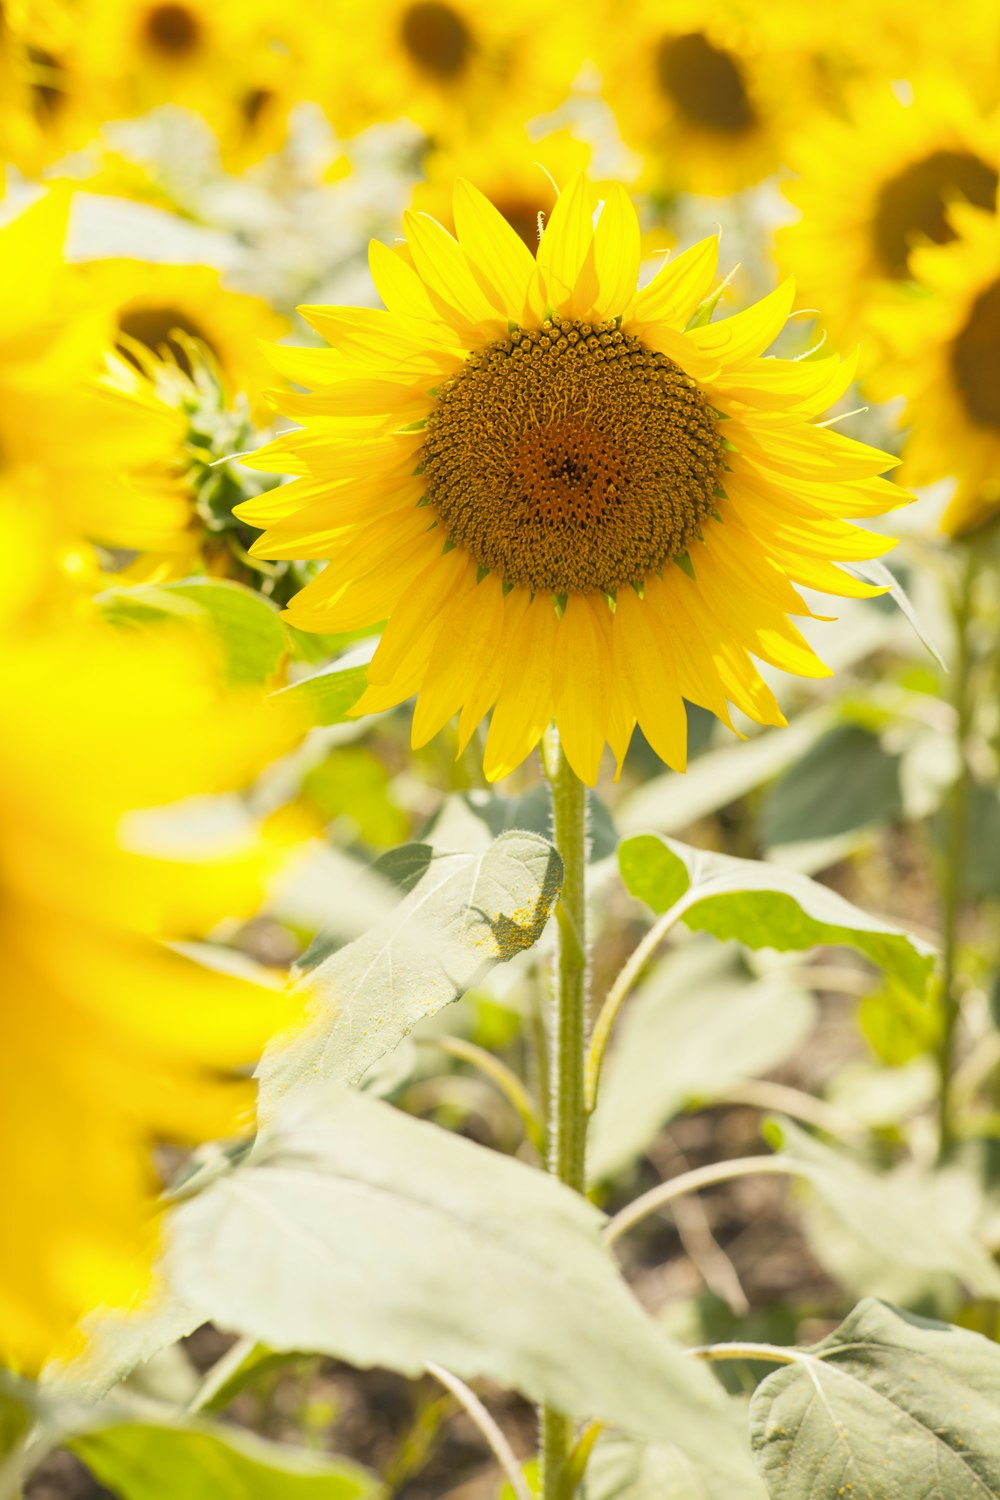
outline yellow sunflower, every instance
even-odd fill
[[[17,475],[47,506],[67,557],[78,561],[89,542],[142,550],[165,547],[189,524],[190,500],[175,468],[186,425],[183,417],[149,392],[124,389],[109,378],[105,362],[115,332],[114,308],[84,295],[76,269],[66,264],[63,255],[70,195],[52,192],[0,229],[0,256],[5,272],[0,284],[0,452],[5,473]]]
[[[245,1129],[251,1117],[252,1088],[237,1072],[253,1064],[269,1034],[289,1020],[282,994],[199,966],[162,940],[197,937],[226,915],[248,916],[259,901],[266,858],[255,848],[201,862],[171,858],[137,810],[241,784],[288,743],[288,727],[263,711],[257,696],[224,690],[192,639],[162,630],[139,636],[89,622],[40,624],[29,584],[45,595],[47,562],[37,516],[7,479],[0,486],[0,513],[7,542],[0,560],[0,618],[5,688],[0,715],[0,934],[3,1046],[0,1050],[0,1166],[4,1180],[5,1231],[0,1249],[0,1359],[33,1370],[68,1339],[79,1317],[100,1302],[125,1303],[141,1288],[153,1250],[156,1179],[149,1151],[157,1140],[189,1142]]]
[[[227,165],[240,167],[282,143],[289,109],[299,96],[294,82],[300,66],[302,43],[299,8],[268,0],[90,0],[79,13],[80,66],[111,94],[110,115],[129,116],[163,104],[182,106],[203,117],[218,135]]]
[[[883,81],[854,93],[847,121],[826,117],[797,141],[794,163],[799,178],[785,187],[788,198],[801,210],[799,221],[778,231],[778,252],[782,267],[794,273],[803,296],[811,305],[823,307],[824,319],[835,339],[856,342],[860,332],[872,341],[865,364],[874,368],[880,357],[879,339],[871,337],[887,296],[892,303],[898,284],[911,276],[912,253],[919,244],[948,242],[955,234],[947,211],[950,203],[965,200],[983,209],[995,209],[1000,168],[1000,113],[982,117],[961,87],[942,76],[924,77],[915,82],[911,97],[900,97]]]
[[[1000,222],[995,215],[956,204],[949,216],[956,238],[946,245],[925,247],[912,252],[911,269],[919,284],[886,311],[884,327],[891,353],[884,378],[885,388],[904,393],[908,402],[900,420],[910,430],[904,450],[904,472],[910,483],[922,485],[954,476],[957,487],[942,519],[942,530],[955,537],[971,533],[1000,514]]]
[[[455,229],[451,217],[452,188],[457,176],[473,180],[534,254],[542,227],[558,196],[558,184],[566,183],[578,172],[588,169],[592,149],[566,129],[555,130],[535,140],[517,120],[500,118],[486,134],[446,140],[431,148],[424,162],[425,180],[415,186],[411,205],[414,211],[429,214],[451,232]]]
[[[561,102],[582,60],[576,30],[559,7],[539,7],[528,0],[509,0],[501,6],[486,0],[377,0],[360,10],[351,0],[338,0],[318,34],[312,95],[321,101],[338,132],[350,134],[381,121],[407,116],[432,136],[446,140],[463,129],[486,130],[498,112],[519,114],[522,120]]]
[[[8,161],[28,176],[37,176],[48,164],[87,144],[98,132],[108,101],[94,80],[86,76],[77,63],[76,42],[79,30],[75,8],[58,0],[9,0],[0,10],[0,172]]]
[[[698,0],[680,0],[666,8],[659,0],[637,0],[623,26],[614,15],[603,27],[595,55],[602,72],[604,96],[612,108],[625,141],[643,154],[649,186],[668,191],[684,190],[722,196],[760,180],[779,165],[788,128],[800,128],[802,103],[808,92],[808,55],[788,46],[782,29],[766,11],[727,0],[708,8]]]
[[[215,360],[227,396],[232,400],[239,392],[247,395],[253,408],[259,405],[262,388],[273,379],[273,371],[259,350],[260,340],[276,340],[288,332],[288,324],[261,299],[225,288],[220,272],[212,267],[118,259],[89,262],[79,266],[87,297],[100,306],[113,305],[117,333],[126,340],[118,348],[128,358],[129,341],[134,340],[156,354],[164,352],[186,373],[191,373],[187,347],[175,337],[179,333],[204,345]]]
[[[305,630],[340,630],[388,619],[358,713],[380,710],[418,693],[412,736],[421,745],[458,712],[461,746],[492,708],[484,769],[495,780],[522,762],[554,718],[576,774],[593,785],[606,741],[621,764],[636,720],[661,758],[679,769],[686,759],[685,697],[731,722],[726,699],[760,723],[784,721],[751,656],[804,676],[827,672],[787,616],[810,614],[795,584],[856,596],[871,592],[836,565],[887,551],[890,542],[842,519],[880,513],[908,498],[878,475],[896,461],[813,420],[848,386],[853,368],[833,357],[804,363],[760,357],[784,326],[794,294],[787,283],[755,307],[714,324],[688,326],[713,285],[718,243],[710,238],[670,262],[638,293],[639,225],[625,189],[610,188],[595,228],[589,183],[577,175],[554,206],[535,258],[490,202],[463,180],[455,185],[457,241],[430,217],[406,216],[411,262],[377,242],[371,246],[371,272],[387,311],[316,307],[303,313],[334,350],[273,350],[279,369],[315,393],[278,400],[282,411],[306,425],[281,437],[254,460],[297,477],[238,512],[267,531],[254,547],[262,556],[329,558],[326,569],[291,601],[287,617]]]

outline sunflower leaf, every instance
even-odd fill
[[[488,1378],[577,1417],[603,1419],[643,1438],[674,1442],[693,1458],[708,1446],[722,1454],[722,1472],[712,1500],[728,1500],[725,1470],[740,1471],[739,1415],[713,1378],[653,1323],[634,1299],[600,1236],[604,1216],[585,1199],[543,1173],[343,1086],[321,1085],[286,1098],[248,1160],[171,1214],[164,1271],[175,1292],[222,1324],[269,1346],[328,1354],[364,1368],[381,1365],[414,1377],[435,1361],[465,1379]]]
[[[729,1500],[767,1500],[767,1493],[755,1468],[746,1434],[736,1432],[726,1452],[721,1475],[716,1478],[720,1455],[709,1448],[695,1457],[688,1457],[676,1447],[659,1444],[642,1444],[621,1436],[602,1437],[597,1443],[586,1472],[586,1500],[704,1500],[719,1487]]]
[[[848,1493],[857,1500],[913,1500],[916,1495],[951,1500],[985,1500],[1000,1493],[1000,1442],[995,1415],[1000,1403],[1000,1349],[983,1336],[899,1310],[873,1298],[862,1301],[833,1334],[763,1381],[751,1401],[751,1438],[756,1458],[773,1500],[841,1500]]]
[[[845,945],[858,950],[918,996],[925,995],[936,952],[928,943],[883,919],[870,915],[810,877],[769,862],[746,860],[697,849],[652,833],[624,840],[619,849],[620,867],[627,889],[658,913],[676,907],[676,916],[692,930],[709,932],[720,940],[736,939],[752,949],[803,950],[818,946]]]
[[[493,967],[534,944],[543,932],[561,887],[562,865],[550,842],[530,832],[512,831],[501,835],[482,853],[450,853],[424,845],[406,846],[389,856],[391,879],[402,882],[407,893],[385,918],[356,940],[327,954],[322,937],[305,959],[325,954],[300,980],[309,990],[310,1015],[304,1028],[290,1040],[279,1038],[266,1052],[259,1071],[262,1110],[291,1088],[320,1079],[357,1083],[377,1060],[393,1050],[419,1021],[454,1001]]]
[[[347,719],[349,711],[362,695],[367,681],[367,669],[364,665],[346,668],[335,668],[317,673],[277,690],[272,696],[275,701],[296,709],[305,723],[314,726],[329,726],[341,723]]]
[[[109,590],[98,597],[106,617],[116,625],[135,628],[177,619],[203,624],[217,640],[227,678],[237,684],[265,684],[274,676],[290,648],[287,633],[276,607],[258,593],[230,580],[193,579],[178,583]]]
[[[135,1422],[102,1427],[73,1437],[66,1443],[86,1465],[97,1481],[123,1500],[145,1500],[154,1495],[160,1500],[289,1500],[373,1500],[384,1491],[378,1481],[365,1470],[350,1462],[270,1442],[232,1427],[214,1428],[207,1425],[157,1425]]]

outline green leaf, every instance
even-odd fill
[[[267,1442],[239,1429],[123,1423],[75,1436],[67,1443],[101,1484],[123,1500],[239,1500],[367,1500],[382,1493],[382,1486],[364,1470],[344,1460],[317,1456],[289,1447]]]
[[[910,1314],[873,1299],[864,1300],[832,1335],[769,1377],[757,1389],[751,1402],[751,1441],[772,1500],[991,1500],[1000,1493],[1000,1438],[996,1416],[1000,1406],[1000,1348],[979,1335]]]
[[[172,1213],[165,1271],[178,1296],[199,1306],[217,1322],[278,1349],[312,1350],[365,1366],[382,1365],[416,1377],[432,1361],[467,1379],[486,1377],[580,1418],[601,1418],[640,1436],[672,1440],[690,1453],[729,1441],[735,1417],[717,1382],[656,1327],[633,1298],[599,1235],[605,1216],[554,1178],[349,1089],[326,1085],[289,1097],[247,1161]]]
[[[5,1370],[0,1369],[0,1480],[6,1476],[3,1460],[18,1452],[32,1428],[36,1414],[33,1409],[32,1388]]]
[[[817,1009],[811,996],[778,974],[752,979],[729,950],[699,940],[684,944],[658,965],[642,988],[630,999],[618,1036],[608,1059],[591,1128],[588,1162],[595,1181],[614,1176],[644,1152],[668,1121],[692,1101],[706,1102],[723,1095],[735,1083],[770,1071],[799,1047],[814,1024]]]
[[[811,878],[771,863],[746,860],[691,848],[674,840],[647,833],[622,842],[618,855],[627,888],[659,912],[674,906],[680,919],[692,930],[709,932],[721,940],[736,939],[752,949],[802,950],[822,945],[845,945],[857,949],[919,997],[925,993],[934,962],[934,948],[891,923],[868,914]]]
[[[761,834],[768,848],[832,838],[858,829],[898,821],[903,814],[899,757],[886,754],[877,735],[855,723],[839,724],[817,742],[766,790],[761,805]]]
[[[323,959],[300,981],[309,989],[309,1019],[291,1039],[278,1038],[266,1051],[259,1070],[262,1111],[288,1089],[323,1078],[356,1083],[379,1058],[392,1051],[420,1020],[439,1011],[480,980],[493,967],[536,943],[547,922],[561,886],[562,870],[558,855],[548,841],[529,833],[513,832],[502,835],[482,854],[448,854],[423,846],[409,846],[386,857],[413,877],[422,870],[406,897],[367,933]]]
[[[210,579],[194,579],[179,583],[110,590],[99,596],[105,615],[115,624],[135,627],[177,618],[199,622],[210,630],[220,646],[227,675],[233,683],[264,685],[274,676],[288,651],[288,637],[277,608],[258,593],[236,582]]]
[[[914,1170],[878,1173],[841,1151],[832,1149],[787,1120],[770,1120],[765,1133],[782,1154],[794,1161],[843,1229],[867,1249],[899,1267],[954,1276],[976,1295],[1000,1298],[1000,1270],[986,1250],[969,1235],[967,1226],[941,1214],[941,1201],[934,1177],[923,1176]]]
[[[293,707],[297,710],[303,722],[313,725],[329,726],[345,722],[350,710],[362,695],[367,684],[367,666],[357,666],[348,668],[331,669],[300,680],[277,691],[273,696],[275,700]]]
[[[603,1437],[596,1445],[586,1472],[586,1500],[706,1500],[717,1493],[727,1500],[767,1500],[767,1493],[755,1468],[746,1433],[734,1430],[720,1473],[719,1453],[709,1448],[693,1458],[686,1457],[678,1448],[666,1445],[640,1444],[623,1437]]]

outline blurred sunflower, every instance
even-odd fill
[[[558,199],[534,258],[508,223],[470,183],[457,182],[453,207],[459,242],[429,217],[406,216],[411,263],[377,242],[371,246],[371,272],[387,311],[308,307],[303,313],[335,350],[274,350],[280,370],[316,391],[277,401],[284,413],[307,423],[260,452],[254,461],[296,476],[289,485],[238,508],[242,517],[268,530],[253,548],[264,556],[329,558],[328,567],[291,602],[287,617],[305,630],[340,630],[389,619],[356,712],[378,711],[418,693],[412,738],[422,745],[457,712],[462,747],[492,707],[484,764],[488,778],[501,778],[524,760],[554,717],[573,768],[592,785],[606,740],[621,764],[636,721],[663,760],[682,768],[686,750],[685,697],[730,722],[727,699],[760,723],[784,721],[750,654],[801,676],[827,673],[787,615],[809,615],[795,583],[858,597],[873,592],[836,565],[884,553],[892,543],[842,519],[880,513],[909,498],[878,475],[896,460],[813,422],[851,381],[851,363],[760,359],[784,325],[793,301],[790,283],[745,312],[712,325],[697,316],[714,278],[718,246],[713,238],[687,250],[639,292],[640,226],[624,188],[610,188],[595,229],[590,185],[579,175]]]
[[[128,359],[131,340],[156,354],[164,353],[190,376],[189,340],[195,340],[207,349],[219,370],[226,396],[231,400],[240,392],[248,396],[252,408],[259,406],[261,389],[273,380],[273,370],[259,350],[260,340],[282,338],[289,325],[261,299],[225,288],[219,270],[203,265],[183,265],[116,259],[88,262],[79,267],[90,300],[99,305],[113,307],[120,352]]]
[[[453,233],[454,227],[451,217],[452,189],[457,176],[475,182],[534,254],[540,235],[540,225],[556,203],[558,187],[589,166],[592,149],[567,130],[556,130],[533,140],[524,127],[502,117],[486,134],[446,141],[431,149],[424,162],[425,179],[414,187],[412,209],[429,214]]]
[[[349,0],[340,0],[333,22],[325,9],[323,32],[333,43],[317,49],[314,94],[324,106],[338,132],[350,135],[377,122],[405,114],[433,138],[448,139],[467,130],[487,130],[498,112],[509,113],[513,99],[522,120],[561,101],[582,61],[575,27],[557,8],[539,7],[528,0],[511,0],[500,6],[485,0],[380,0],[361,11]]]
[[[87,144],[98,133],[107,101],[94,81],[78,66],[76,47],[79,28],[74,8],[57,0],[31,0],[30,4],[9,0],[0,11],[0,173],[6,163],[14,163],[22,173],[36,177],[50,163]]]
[[[779,231],[777,241],[780,264],[795,274],[804,297],[823,308],[825,322],[836,339],[854,341],[875,332],[871,316],[899,282],[911,276],[911,258],[918,244],[949,242],[955,235],[947,207],[964,200],[983,209],[995,210],[1000,169],[1000,113],[984,119],[962,88],[942,77],[924,78],[916,82],[911,100],[901,98],[883,81],[854,93],[849,122],[825,117],[797,141],[794,164],[800,176],[786,187],[787,196],[802,212],[799,221]],[[865,363],[874,368],[881,356],[877,336],[872,339]]]
[[[910,429],[904,451],[904,472],[911,483],[924,484],[954,476],[958,486],[942,520],[942,530],[955,537],[971,533],[1000,514],[1000,223],[996,216],[958,204],[949,213],[953,242],[912,251],[911,267],[919,288],[901,296],[885,316],[886,341],[892,350],[885,382],[908,398],[902,421]]]
[[[111,115],[130,116],[163,104],[181,106],[201,116],[216,133],[226,165],[240,168],[283,143],[289,109],[300,96],[296,85],[302,50],[297,8],[279,4],[274,0],[111,0],[89,0],[80,26],[82,66],[112,94]]]
[[[114,333],[113,309],[85,297],[74,269],[62,260],[71,197],[50,192],[0,230],[0,256],[5,270],[0,290],[0,446],[5,472],[20,475],[49,508],[61,549],[77,568],[90,542],[143,550],[165,545],[188,524],[189,504],[174,469],[184,430],[184,417],[144,392],[123,390],[108,379],[104,361]]]
[[[603,74],[604,93],[626,142],[643,154],[649,186],[668,193],[684,190],[719,196],[759,181],[778,166],[788,125],[800,128],[808,55],[788,47],[781,30],[766,14],[726,0],[707,9],[699,0],[680,0],[666,9],[658,0],[638,0],[624,26],[613,15],[603,29],[596,55]]]
[[[0,558],[0,627],[6,676],[0,730],[0,949],[3,971],[3,1045],[0,1049],[0,1142],[7,1228],[0,1251],[0,1358],[31,1371],[69,1339],[79,1316],[99,1303],[125,1304],[142,1287],[153,1250],[156,1179],[149,1150],[157,1140],[189,1142],[244,1130],[251,1121],[252,1088],[238,1071],[254,1063],[269,1035],[290,1019],[282,993],[202,967],[162,941],[199,936],[226,915],[247,916],[257,907],[273,857],[260,845],[200,862],[162,856],[147,825],[129,825],[131,811],[240,785],[289,743],[289,727],[262,710],[258,696],[224,689],[194,641],[165,630],[135,635],[88,623],[39,626],[24,581],[46,582],[40,535],[15,486],[5,478],[0,493],[4,535],[18,539]]]

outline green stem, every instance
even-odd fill
[[[585,1096],[588,958],[585,879],[587,843],[586,789],[572,769],[553,726],[546,735],[542,753],[552,796],[554,841],[563,863],[563,888],[557,912],[558,931],[554,991],[550,1028],[546,1163],[548,1171],[581,1194],[585,1189],[585,1154],[587,1119]],[[574,1439],[573,1422],[547,1405],[541,1412],[540,1459],[543,1500],[567,1500],[567,1466]]]
[[[958,768],[946,802],[946,848],[941,890],[942,932],[941,1026],[936,1055],[938,1082],[938,1155],[942,1160],[954,1144],[954,1123],[952,1117],[952,1077],[956,1031],[960,1013],[958,962],[959,928],[962,904],[970,775],[968,744],[973,720],[974,699],[970,684],[972,595],[976,569],[975,545],[967,543],[965,560],[954,605],[956,649],[952,674],[956,748]]]

